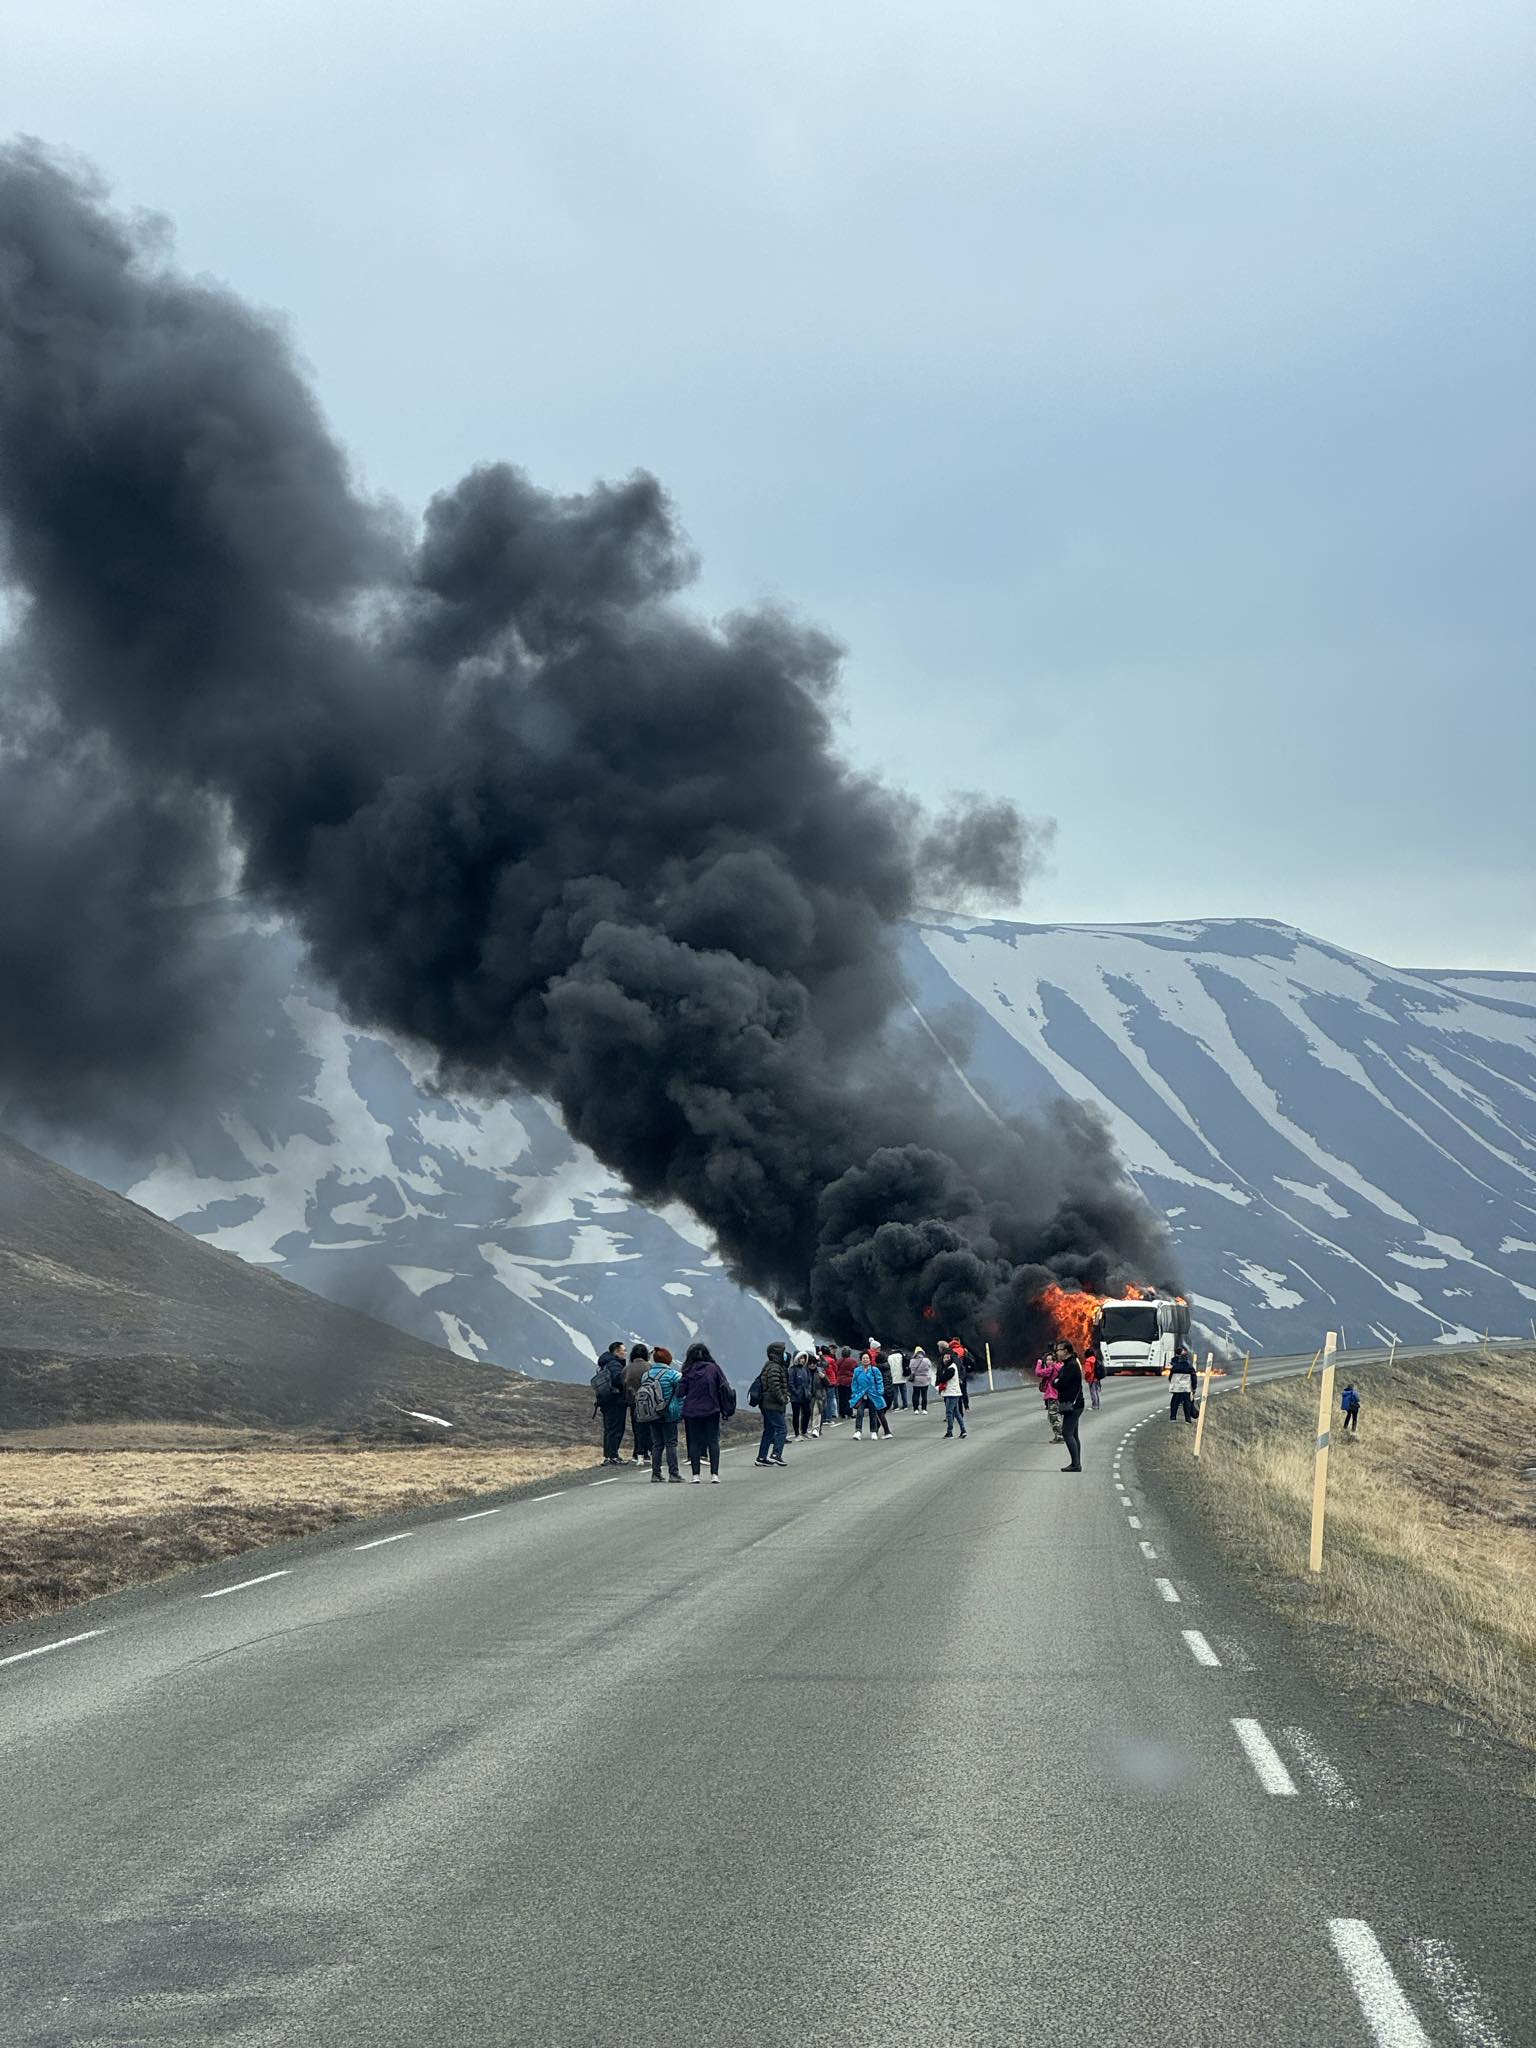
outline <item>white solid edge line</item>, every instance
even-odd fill
[[[1165,1602],[1177,1604],[1181,1602],[1181,1597],[1170,1579],[1163,1577],[1158,1577],[1153,1581],[1162,1598]]]
[[[67,1638],[61,1639],[1,1658],[0,1667],[17,1663],[103,1635],[104,1630],[91,1630]]]
[[[218,1598],[256,1586],[284,1576],[291,1575],[291,1568],[284,1568],[242,1582],[199,1595],[204,1599]]]
[[[1297,1787],[1282,1759],[1257,1719],[1246,1717],[1233,1717],[1231,1725],[1265,1791],[1274,1796],[1297,1796]]]
[[[354,1551],[363,1551],[401,1540],[406,1540],[416,1532],[408,1531],[398,1533],[369,1541],[354,1547]]]
[[[1430,2040],[1402,1989],[1372,1929],[1364,1920],[1339,1918],[1328,1920],[1329,1938],[1349,1980],[1360,2010],[1379,2048],[1431,2048]]]
[[[465,1522],[496,1514],[502,1511],[500,1507],[493,1507],[459,1516],[454,1519],[460,1522]]]
[[[1208,1668],[1220,1668],[1221,1660],[1202,1633],[1197,1630],[1187,1629],[1182,1631],[1183,1638],[1193,1657],[1198,1664]]]
[[[1144,1540],[1139,1543],[1139,1547],[1144,1557],[1149,1560],[1156,1560],[1157,1553],[1154,1547],[1150,1542]]]

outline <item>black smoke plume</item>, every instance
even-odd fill
[[[0,155],[0,529],[13,626],[0,685],[1,972],[7,993],[0,1086],[47,1108],[189,1074],[229,991],[170,919],[146,948],[142,906],[185,898],[232,859],[247,899],[290,916],[351,1017],[430,1047],[446,1082],[486,1092],[517,1085],[552,1096],[569,1128],[648,1202],[679,1199],[712,1229],[733,1272],[836,1337],[1023,1330],[1044,1280],[1158,1276],[1167,1243],[1117,1165],[1101,1122],[1077,1106],[1033,1126],[995,1116],[968,1095],[904,1006],[897,927],[919,904],[1018,891],[1035,845],[1011,804],[964,797],[935,816],[841,760],[831,737],[838,650],[825,636],[770,611],[707,625],[677,601],[693,570],[661,488],[647,475],[560,498],[506,465],[480,467],[429,505],[421,528],[360,496],[278,329],[223,290],[172,270],[161,230],[122,219],[88,176],[25,144]]]

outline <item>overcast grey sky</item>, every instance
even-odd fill
[[[702,607],[783,600],[846,641],[849,751],[924,794],[983,784],[1060,820],[1054,867],[1019,910],[1034,920],[1273,915],[1402,965],[1536,966],[1536,693],[1534,689],[1536,20],[1526,0],[1007,0],[645,0],[436,0],[429,8],[353,0],[11,0],[0,20],[0,132],[30,132],[95,160],[125,203],[168,214],[184,261],[284,314],[366,483],[415,507],[476,460],[506,456],[564,489],[644,465],[664,480],[703,559]]]

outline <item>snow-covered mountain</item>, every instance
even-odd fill
[[[1329,1325],[1416,1341],[1524,1331],[1536,1307],[1536,977],[1394,971],[1276,924],[1227,921],[1130,927],[1044,927],[942,918],[915,925],[906,942],[913,1001],[949,1044],[958,1025],[968,1081],[998,1107],[1027,1107],[1061,1091],[1099,1103],[1146,1197],[1168,1217],[1201,1323],[1222,1341],[1272,1349],[1308,1348]],[[609,1336],[635,1334],[679,1348],[701,1329],[739,1374],[781,1329],[769,1309],[731,1284],[703,1233],[686,1214],[646,1212],[528,1096],[486,1106],[433,1093],[407,1059],[380,1038],[351,1029],[300,972],[292,941],[270,928],[247,935],[261,957],[252,995],[270,1051],[224,1105],[158,1158],[54,1144],[56,1155],[213,1243],[462,1353],[557,1377],[581,1377]]]
[[[958,1004],[969,1032],[968,1077],[992,1101],[1026,1107],[1060,1091],[1098,1103],[1143,1194],[1168,1217],[1199,1317],[1212,1334],[1243,1347],[1305,1348],[1340,1323],[1351,1340],[1458,1341],[1485,1332],[1523,1334],[1536,1307],[1536,976],[1394,970],[1269,921],[1210,920],[1183,925],[1047,927],[941,919],[920,926],[908,950],[915,1001],[930,1017]]]

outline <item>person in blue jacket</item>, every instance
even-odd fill
[[[855,1424],[855,1441],[863,1441],[863,1420],[866,1410],[869,1416],[871,1438],[877,1436],[882,1428],[888,1437],[890,1433],[884,1414],[886,1405],[881,1371],[865,1357],[855,1369],[850,1390]]]
[[[644,1377],[645,1381],[657,1383],[666,1405],[659,1416],[651,1421],[650,1450],[651,1480],[653,1484],[663,1483],[662,1465],[664,1455],[667,1463],[666,1483],[682,1483],[678,1457],[678,1429],[682,1414],[682,1375],[673,1363],[671,1352],[664,1347],[656,1347],[652,1355],[653,1362]]]
[[[1352,1383],[1346,1383],[1341,1393],[1341,1405],[1343,1412],[1343,1432],[1353,1435],[1358,1432],[1358,1420],[1361,1404],[1360,1396]]]

